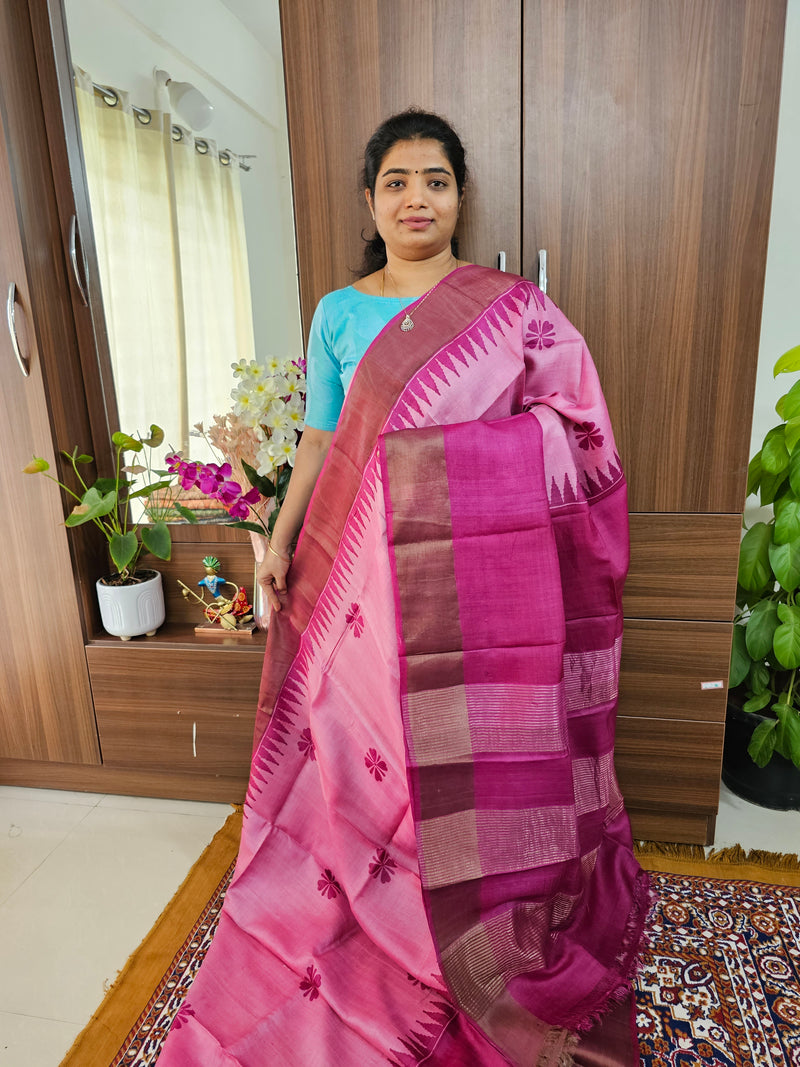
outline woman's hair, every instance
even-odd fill
[[[387,119],[376,129],[366,146],[364,154],[364,165],[361,180],[362,189],[368,189],[373,197],[381,164],[390,150],[399,142],[423,139],[435,140],[439,143],[452,168],[460,197],[463,193],[468,176],[464,148],[458,135],[449,123],[441,117],[416,107],[412,107]],[[376,232],[371,238],[363,236],[366,245],[359,277],[363,277],[385,266],[387,259],[384,239]],[[455,236],[452,240],[453,254],[457,256],[457,244]]]

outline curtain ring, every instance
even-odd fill
[[[183,132],[181,128],[176,125],[172,125],[171,130],[171,134],[173,142],[177,143],[183,141]]]
[[[209,152],[209,146],[207,141],[200,139],[195,139],[195,148],[198,153],[204,155]]]
[[[112,108],[118,106],[120,102],[118,94],[113,89],[103,86],[99,87],[102,98],[106,105]]]
[[[149,125],[152,121],[152,115],[150,111],[146,109],[137,107],[133,109],[136,117],[141,124],[145,126]]]
[[[224,166],[230,166],[232,161],[231,156],[227,151],[219,152],[219,162]]]

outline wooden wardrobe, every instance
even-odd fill
[[[303,319],[306,327],[322,294],[350,282],[361,255],[360,231],[370,223],[358,185],[358,162],[371,131],[386,115],[415,103],[451,119],[467,145],[471,179],[458,254],[493,267],[503,251],[507,269],[537,280],[539,249],[547,250],[548,292],[583,333],[598,365],[630,487],[631,541],[616,756],[617,768],[636,836],[660,840],[711,843],[718,801],[728,664],[757,357],[780,86],[785,0],[612,0],[397,0],[282,0],[281,7]]]

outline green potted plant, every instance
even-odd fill
[[[139,568],[140,557],[146,552],[167,561],[171,554],[171,536],[168,526],[161,520],[148,525],[146,511],[137,519],[132,515],[132,502],[171,486],[174,478],[169,472],[155,471],[152,466],[152,450],[163,444],[164,434],[160,427],[153,424],[147,437],[118,432],[111,437],[114,448],[114,477],[97,479],[89,486],[81,470],[94,462],[93,457],[77,450],[61,453],[73,469],[77,487],[71,488],[49,473],[50,463],[36,456],[23,470],[29,474],[43,474],[62,488],[76,503],[64,524],[69,528],[92,522],[99,528],[108,542],[108,552],[115,571],[97,581],[97,594],[103,625],[107,632],[124,640],[145,633],[152,635],[163,622],[165,615],[161,574],[156,570]],[[132,453],[144,459],[145,463],[124,464],[124,453]],[[194,520],[193,514],[179,504],[172,504],[186,519]],[[144,484],[137,487],[137,479],[144,474]]]
[[[772,518],[755,522],[745,531],[740,548],[737,601],[729,680],[729,701],[722,779],[736,794],[767,807],[800,809],[800,379],[780,399],[775,407],[782,421],[766,434],[762,447],[749,464],[747,494],[757,494],[761,505],[773,505]],[[800,371],[800,345],[782,355],[774,366],[774,375]]]

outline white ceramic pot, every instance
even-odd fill
[[[165,618],[165,608],[161,573],[153,570],[136,572],[145,579],[132,585],[106,585],[103,579],[97,580],[96,587],[102,622],[107,633],[127,641],[132,637],[144,634],[152,637]]]

